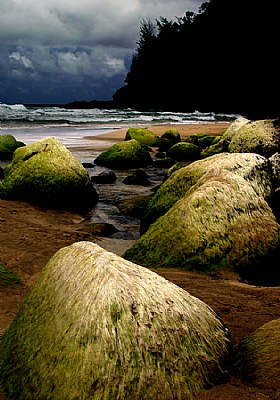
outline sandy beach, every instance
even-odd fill
[[[80,240],[88,240],[102,245],[102,240],[88,231],[85,221],[81,215],[68,212],[43,209],[25,202],[0,200],[0,262],[21,277],[22,283],[18,285],[0,287],[0,339],[15,316],[19,308],[47,262],[55,253],[59,249]],[[280,316],[280,287],[257,287],[240,282],[235,275],[208,276],[197,273],[173,269],[159,269],[155,271],[207,303],[219,315],[229,328],[235,345],[265,323]],[[193,400],[201,400],[271,400],[279,399],[279,387],[273,382],[264,386],[259,386],[246,382],[230,373],[228,381],[202,393]],[[210,124],[195,124],[175,125],[183,138],[194,133],[207,133],[220,136],[230,123],[212,123]],[[108,133],[90,137],[93,148],[106,141],[108,147],[113,143],[124,139],[127,128],[123,128]],[[172,126],[169,125],[154,126],[148,127],[159,136]],[[109,239],[110,244],[108,250],[121,255],[121,250],[113,239]],[[0,400],[8,400],[5,395],[0,393]]]
[[[202,133],[213,135],[221,135],[227,127],[231,124],[227,122],[216,122],[214,123],[208,123],[186,124],[181,124],[159,125],[148,125],[143,127],[148,129],[155,133],[156,135],[160,136],[167,130],[171,128],[177,129],[180,134],[182,139],[193,134]],[[128,127],[122,128],[106,133],[101,134],[94,136],[88,136],[85,138],[94,140],[115,141],[123,140],[128,129]]]

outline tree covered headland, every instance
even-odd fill
[[[279,116],[279,66],[278,62],[279,40],[279,14],[277,10],[277,1],[271,0],[260,2],[253,0],[212,0],[202,4],[198,13],[186,12],[183,17],[177,17],[173,22],[161,17],[154,22],[148,19],[141,22],[140,36],[130,69],[125,80],[126,85],[117,90],[113,96],[114,103],[119,107],[130,107],[142,110],[155,109],[191,112],[197,110],[204,112],[211,111],[229,113],[239,113],[250,118],[267,118]]]

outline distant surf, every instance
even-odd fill
[[[5,128],[49,126],[78,126],[93,125],[106,126],[112,128],[124,127],[130,124],[154,124],[185,123],[231,121],[237,118],[237,115],[225,114],[216,114],[212,112],[203,113],[198,111],[192,113],[149,111],[142,112],[131,109],[69,109],[57,107],[31,107],[20,104],[15,104],[11,105],[0,103],[0,127]]]
[[[212,112],[204,113],[197,111],[191,113],[150,111],[142,112],[131,109],[68,109],[60,107],[35,106],[37,107],[26,106],[22,104],[6,104],[0,103],[0,134],[10,133],[20,140],[27,144],[47,136],[52,136],[58,138],[66,145],[82,145],[87,142],[86,137],[93,136],[119,129],[131,126],[137,126],[193,124],[198,123],[211,123],[227,121],[233,121],[240,116],[231,114],[216,114]]]

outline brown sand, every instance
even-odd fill
[[[8,327],[43,267],[58,249],[80,240],[87,240],[96,241],[86,230],[80,215],[67,212],[61,212],[42,209],[25,202],[0,200],[0,262],[21,276],[23,284],[10,287],[0,287],[0,337]],[[256,287],[240,283],[235,276],[206,276],[198,273],[169,269],[162,269],[155,271],[210,305],[227,325],[231,332],[233,341],[235,345],[261,325],[280,316],[280,287]],[[193,400],[273,400],[280,399],[280,391],[279,382],[272,382],[268,385],[262,386],[247,383],[231,374],[228,382],[214,387],[198,396]],[[201,127],[186,125],[186,134],[201,132],[205,132],[206,124]],[[113,141],[123,139],[123,132],[118,131],[106,135],[107,139]],[[211,124],[211,130],[218,134],[225,128],[223,124]],[[120,255],[120,250],[117,243],[111,240],[110,249]],[[0,393],[0,400],[8,400],[5,395]],[[165,127],[156,128],[158,133],[163,132]]]
[[[203,124],[199,123],[195,124],[180,124],[166,125],[162,125],[142,126],[148,129],[155,133],[156,135],[160,136],[167,130],[171,128],[177,129],[183,139],[188,136],[199,133],[205,133],[211,135],[219,135],[223,133],[226,128],[231,124],[226,122],[219,123],[207,123]],[[90,136],[86,137],[93,140],[100,139],[104,140],[113,141],[123,140],[128,129],[129,128],[121,128],[108,133],[106,133],[94,136]]]

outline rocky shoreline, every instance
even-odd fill
[[[20,201],[0,200],[0,241],[1,245],[0,262],[21,277],[23,283],[6,287],[0,287],[0,337],[7,328],[50,257],[60,248],[82,240],[87,240],[99,244],[106,249],[120,255],[137,240],[137,236],[124,237],[125,231],[120,229],[106,237],[100,235],[100,230],[93,230],[94,224],[99,225],[99,229],[108,229],[100,226],[101,221],[117,227],[116,210],[116,205],[118,201],[135,197],[135,193],[150,195],[153,188],[159,183],[148,172],[149,178],[153,181],[151,186],[132,187],[133,191],[125,194],[120,200],[118,193],[119,188],[129,187],[123,183],[124,178],[133,171],[117,171],[117,182],[113,191],[109,184],[103,194],[96,184],[96,189],[102,202],[108,199],[108,191],[112,197],[109,202],[112,207],[110,213],[102,207],[98,210],[99,215],[89,213],[81,215],[66,211],[59,211],[49,210]],[[229,271],[218,274],[214,273],[207,276],[194,272],[168,268],[157,268],[156,272],[206,302],[214,310],[230,329],[234,346],[247,337],[263,324],[279,317],[280,308],[279,301],[280,291],[279,287],[258,287],[241,283],[237,275]],[[230,374],[229,380],[223,384],[201,393],[196,399],[203,400],[229,400],[255,398],[273,399],[279,388],[278,382],[267,382],[263,385],[253,385],[246,382],[241,378]],[[107,147],[123,139],[123,135],[117,131],[107,137]],[[105,139],[101,135],[92,139],[93,144]],[[102,168],[98,170],[93,169],[89,172],[91,176],[96,175],[101,172]],[[90,151],[87,147],[84,153],[88,161]],[[138,229],[139,217],[135,222],[134,233]],[[154,176],[162,181],[164,175],[159,176],[157,171]],[[103,217],[111,214],[112,219],[104,221]],[[0,394],[0,400],[6,400],[5,396]],[[98,152],[104,150],[106,146],[102,145]],[[79,154],[83,153],[83,149],[79,149]]]

